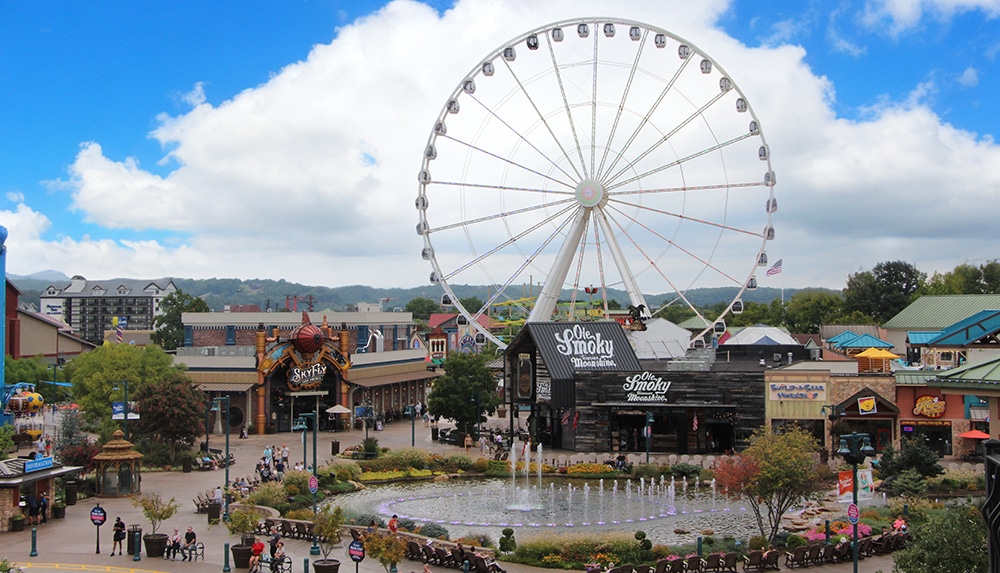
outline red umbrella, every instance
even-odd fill
[[[974,439],[988,439],[991,437],[983,431],[976,429],[964,432],[958,435],[959,438]]]

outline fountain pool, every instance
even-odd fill
[[[500,528],[513,527],[519,536],[575,531],[645,531],[654,544],[692,542],[704,529],[713,529],[716,536],[750,537],[755,530],[752,514],[739,504],[733,504],[716,493],[714,484],[698,485],[684,481],[631,479],[583,480],[545,477],[534,479],[473,479],[442,482],[409,482],[372,486],[365,490],[336,497],[336,503],[356,512],[377,514],[387,518],[393,514],[422,523],[437,523],[447,528],[452,537],[484,531],[497,536]],[[690,530],[689,534],[677,534],[674,530]]]

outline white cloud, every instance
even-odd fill
[[[977,69],[969,65],[957,78],[957,82],[964,87],[974,87],[978,85],[979,81],[979,74]]]
[[[52,268],[96,278],[119,276],[244,277],[279,278],[311,284],[426,285],[430,268],[421,258],[414,205],[421,154],[436,116],[461,79],[480,59],[519,33],[572,15],[610,13],[664,27],[687,38],[725,67],[751,102],[764,127],[778,179],[777,239],[767,248],[773,260],[783,257],[785,272],[764,285],[842,287],[847,273],[886,260],[911,260],[926,272],[949,270],[962,259],[995,259],[995,243],[980,231],[994,226],[993,213],[980,207],[1000,195],[1000,150],[992,140],[950,127],[926,105],[937,89],[931,80],[914,87],[906,102],[881,102],[856,122],[838,118],[832,108],[836,86],[806,66],[804,49],[792,46],[746,47],[714,26],[727,3],[649,2],[464,0],[440,16],[427,6],[404,0],[342,28],[331,44],[315,46],[305,61],[291,63],[268,81],[215,106],[206,102],[201,82],[190,93],[191,111],[163,117],[151,136],[162,144],[173,171],[152,173],[129,157],[107,157],[99,141],[84,144],[70,166],[70,179],[54,187],[69,187],[73,210],[95,227],[131,230],[132,239],[118,241],[59,236],[51,220],[25,205],[0,214],[0,223],[11,229],[9,269],[22,274]],[[879,2],[872,9],[908,26],[920,19],[923,3]]]
[[[919,27],[921,19],[928,15],[936,19],[946,21],[958,14],[973,11],[980,11],[990,18],[994,18],[1000,15],[1000,0],[867,0],[863,12],[862,21],[871,28],[887,31],[891,36],[897,36],[902,33]]]
[[[12,191],[5,194],[9,202],[16,203],[24,203],[24,194],[19,191]]]

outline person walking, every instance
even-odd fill
[[[47,492],[44,491],[40,494],[39,501],[40,524],[47,524],[47,516],[49,505],[49,498]]]
[[[273,562],[278,544],[281,543],[281,535],[277,528],[277,527],[272,526],[270,535],[269,540],[269,551],[272,561]]]
[[[117,516],[113,528],[113,546],[111,556],[115,556],[115,549],[117,548],[119,557],[122,555],[122,543],[126,535],[126,528],[124,522]]]
[[[471,434],[467,433],[464,439],[464,444],[466,455],[469,455],[474,442],[471,436]]]

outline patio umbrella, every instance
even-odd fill
[[[968,439],[987,439],[991,437],[988,434],[982,431],[977,429],[973,429],[959,434],[958,437]]]
[[[351,410],[339,404],[326,409],[326,412],[332,414],[347,414],[351,413]]]

